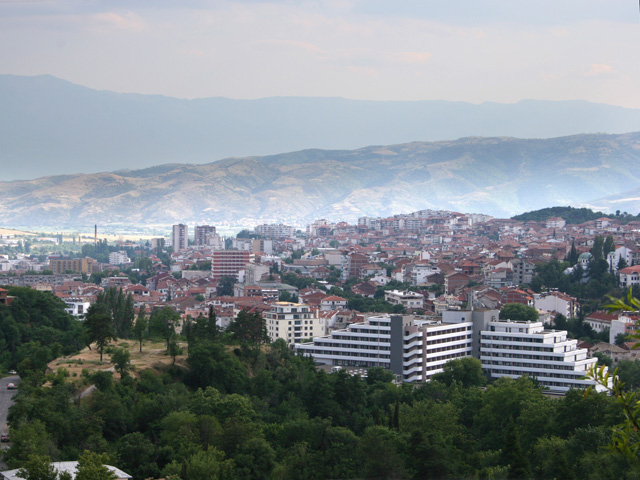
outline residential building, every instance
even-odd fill
[[[251,243],[252,245],[252,252],[257,253],[262,252],[272,256],[273,252],[273,240],[261,239],[253,239]]]
[[[613,321],[618,319],[618,315],[613,313],[609,313],[602,311],[597,311],[589,314],[584,318],[584,323],[590,326],[594,331],[598,333],[602,332],[607,329],[611,329]]]
[[[281,224],[263,224],[255,227],[254,230],[255,233],[263,237],[268,239],[279,238],[287,238],[295,236],[295,228],[293,227]]]
[[[68,298],[63,300],[66,306],[65,311],[69,314],[78,318],[83,318],[87,312],[91,304],[90,303],[77,298]]]
[[[440,321],[410,315],[371,315],[363,322],[350,324],[344,329],[332,331],[329,335],[314,338],[312,343],[296,344],[297,351],[313,357],[315,361],[326,365],[354,367],[382,367],[390,370],[405,382],[429,381],[449,360],[471,356],[480,359],[483,370],[493,377],[509,376],[513,378],[528,375],[553,392],[563,393],[570,389],[592,386],[598,391],[605,390],[593,381],[583,379],[588,369],[595,365],[596,359],[588,358],[586,349],[577,348],[577,340],[568,339],[566,331],[546,330],[541,322],[498,321],[498,310],[475,310],[471,311],[445,311]]]
[[[390,290],[385,292],[385,300],[394,305],[403,305],[407,310],[418,309],[424,309],[424,295],[416,292],[408,291]]]
[[[349,254],[346,260],[345,268],[343,271],[343,279],[356,278],[360,278],[362,275],[361,271],[364,266],[370,263],[369,258],[367,255],[355,252]]]
[[[187,248],[188,248],[188,226],[183,224],[179,224],[177,225],[173,225],[172,234],[172,247],[174,252],[178,252]]]
[[[454,272],[445,276],[445,282],[444,280],[445,289],[445,293],[450,294],[456,293],[457,290],[467,286],[470,281],[470,277],[467,275],[460,272]]]
[[[472,322],[447,324],[435,321],[430,321],[409,315],[385,315],[369,316],[365,322],[349,324],[346,329],[333,331],[327,336],[314,338],[314,342],[296,345],[297,351],[314,357],[317,362],[332,366],[379,367],[389,369],[404,382],[420,382],[428,380],[435,374],[441,372],[444,364],[454,358],[460,358],[471,355],[472,347]]]
[[[272,342],[280,338],[284,339],[289,344],[299,343],[304,340],[313,338],[324,334],[324,328],[320,321],[316,310],[307,305],[298,303],[286,302],[274,302],[269,310],[262,313],[266,323],[267,331]]]
[[[534,294],[534,306],[537,310],[541,310],[559,313],[568,318],[573,318],[577,316],[579,308],[579,304],[576,298],[558,291],[551,291],[538,294]]]
[[[640,265],[633,265],[622,269],[619,271],[620,287],[627,288],[631,286],[640,284]]]
[[[120,265],[128,263],[132,262],[131,261],[126,252],[127,251],[118,251],[116,252],[111,252],[109,255],[109,263],[112,265]]]
[[[535,273],[535,263],[526,260],[521,258],[515,258],[510,261],[513,274],[513,284],[517,285],[524,284],[530,284],[532,280]]]
[[[8,296],[8,291],[4,289],[0,288],[0,305],[11,305],[13,298]]]
[[[69,271],[72,272],[84,273],[89,275],[93,272],[97,262],[92,258],[86,257],[88,258],[74,259],[51,259],[49,262],[50,268],[54,274],[62,274]]]
[[[195,226],[194,237],[194,246],[206,246],[210,244],[209,241],[211,237],[216,235],[216,227],[208,225],[204,225],[200,226]]]
[[[344,298],[338,296],[332,295],[334,296],[328,296],[323,298],[320,303],[321,307],[321,310],[326,311],[342,309],[346,309],[347,307],[348,301]]]
[[[249,251],[231,250],[217,250],[212,252],[212,277],[217,280],[219,280],[224,277],[231,277],[237,280],[239,272],[244,269],[246,265],[253,263],[254,259],[254,254]]]
[[[505,321],[490,321],[485,331],[481,331],[480,343],[482,368],[492,377],[505,377],[517,378],[524,375],[534,378],[543,386],[554,392],[565,392],[572,388],[585,388],[591,386],[597,391],[604,391],[605,387],[583,378],[589,369],[595,366],[597,358],[588,358],[588,350],[577,347],[578,340],[568,339],[566,331],[546,330],[541,322]]]

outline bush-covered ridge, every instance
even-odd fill
[[[616,214],[606,214],[602,212],[596,212],[587,208],[576,208],[568,206],[556,206],[533,211],[527,212],[511,217],[514,220],[526,222],[527,221],[544,221],[552,217],[559,217],[564,219],[567,224],[578,224],[604,217],[619,220],[623,223],[627,223],[630,221],[640,219],[640,214],[634,216],[626,212],[616,212]]]

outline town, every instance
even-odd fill
[[[5,289],[13,284],[51,292],[64,301],[70,314],[82,319],[101,293],[115,288],[129,299],[137,315],[142,307],[148,312],[168,307],[177,314],[174,330],[180,332],[196,318],[214,314],[218,328],[225,330],[242,311],[262,317],[269,342],[282,339],[294,350],[313,357],[319,368],[341,369],[365,375],[368,367],[382,367],[392,371],[400,382],[421,383],[440,373],[449,360],[472,356],[482,361],[482,368],[490,377],[529,375],[556,394],[595,383],[583,377],[598,360],[610,366],[637,358],[632,339],[638,315],[633,312],[606,313],[602,307],[607,293],[640,285],[640,221],[608,216],[570,225],[562,218],[552,216],[543,221],[496,219],[485,215],[427,210],[385,218],[360,217],[356,224],[317,220],[302,230],[282,224],[263,224],[232,237],[223,237],[211,225],[174,225],[169,237],[136,242],[99,240],[97,227],[93,240],[71,255],[29,253],[39,239],[5,234],[0,241],[5,253],[0,258],[0,302],[11,302]],[[51,238],[51,251],[64,244],[62,236]],[[541,343],[535,354],[531,352],[531,342]]]

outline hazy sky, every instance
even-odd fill
[[[440,99],[444,100],[513,102],[523,99],[579,99],[640,108],[640,14],[637,0],[319,0],[315,1],[131,0],[0,0],[0,72],[25,75],[50,74],[88,87],[123,92],[153,93],[186,98],[209,97],[254,98],[272,96],[338,96],[357,99],[388,100]]]

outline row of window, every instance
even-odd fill
[[[339,356],[355,357],[374,358],[379,358],[388,359],[390,355],[382,353],[368,353],[357,351],[335,351],[333,350],[327,351],[320,349],[305,349],[304,351],[305,353],[322,355]]]
[[[443,368],[442,364],[434,365],[434,363],[439,361],[452,359],[464,357],[468,356],[468,353],[464,352],[459,352],[459,353],[444,355],[429,359],[429,361],[427,364],[427,371],[439,369]]]
[[[545,371],[544,376],[547,377],[557,378],[574,379],[579,379],[584,375],[578,371],[574,374],[564,374],[546,373]],[[500,369],[491,369],[491,373],[499,375],[501,374],[516,375],[520,376],[522,375],[526,375],[528,372],[520,370]]]
[[[554,352],[554,346],[544,347],[533,347],[518,345],[511,345],[499,343],[495,344],[487,343],[482,343],[482,346],[486,348],[491,348],[505,350],[531,351],[548,352]]]
[[[490,353],[486,353],[487,356],[503,358],[528,359],[533,359],[541,361],[552,362],[564,362],[566,357],[561,353],[554,356],[548,355],[534,355],[514,354],[498,352],[494,352]]]
[[[452,329],[442,330],[433,331],[431,330],[427,330],[426,335],[427,337],[431,336],[448,334],[461,332],[468,331],[472,330],[472,326],[468,326],[466,327],[460,327]]]
[[[537,343],[543,343],[543,338],[520,337],[510,336],[488,335],[482,335],[482,340],[488,340],[509,341],[514,342]]]
[[[454,337],[434,339],[427,341],[427,345],[432,345],[437,344],[454,342],[472,338],[472,337],[471,333],[467,335],[463,335]]]

